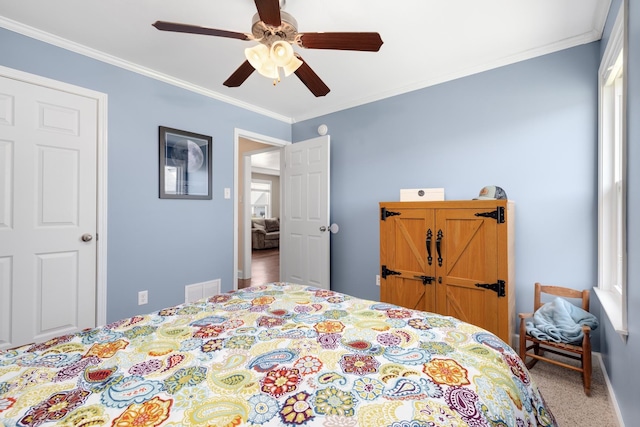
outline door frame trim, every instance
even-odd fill
[[[0,65],[0,76],[19,81],[81,96],[95,100],[97,104],[97,133],[96,138],[97,172],[96,227],[96,307],[95,318],[96,326],[105,325],[107,317],[107,213],[108,194],[107,189],[107,174],[108,170],[107,141],[108,96],[104,93],[37,75],[6,67]]]
[[[238,177],[239,173],[239,163],[240,159],[239,150],[240,138],[243,138],[270,145],[282,147],[291,144],[291,141],[281,139],[238,128],[234,128],[234,169],[233,202],[234,206],[233,223],[234,236],[233,253],[233,289],[238,290],[238,264],[239,256],[238,252],[239,248],[239,225],[238,221],[239,209],[239,187],[238,189],[239,181]],[[249,239],[248,245],[250,246],[250,232],[247,236],[248,223],[245,223],[244,243],[246,251],[247,239]],[[282,190],[281,193],[281,207],[283,202],[282,197]],[[281,170],[285,166],[281,165]]]

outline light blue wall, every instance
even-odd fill
[[[231,290],[233,275],[233,201],[222,198],[224,187],[233,188],[234,174],[234,127],[290,141],[291,125],[182,89],[40,42],[0,28],[0,65],[80,86],[108,94],[108,285],[107,318],[112,321],[184,302],[184,285],[221,278],[223,290]],[[213,136],[213,200],[159,200],[158,195],[158,129],[160,125]],[[137,291],[149,290],[149,305],[137,306]]]
[[[334,290],[376,300],[380,294],[374,279],[379,269],[379,201],[399,200],[400,188],[444,187],[446,199],[473,199],[484,185],[500,185],[516,204],[516,302],[518,311],[531,311],[533,283],[537,281],[560,284],[579,289],[591,288],[596,282],[596,237],[597,73],[600,45],[596,42],[326,116],[293,125],[293,140],[297,141],[312,137],[321,122],[328,126],[331,137],[331,220],[340,226],[340,232],[332,236],[331,280]]]
[[[628,294],[628,338],[625,343],[612,327],[610,322],[604,318],[601,342],[601,353],[626,426],[636,426],[640,417],[640,406],[637,401],[640,394],[640,373],[637,362],[640,351],[640,314],[638,309],[640,305],[640,242],[638,238],[640,234],[640,172],[640,123],[638,119],[640,115],[640,3],[636,1],[629,1],[628,18],[628,65],[626,77],[627,86],[627,121],[628,131],[627,140],[628,148],[627,229],[628,240],[627,244],[628,268],[627,288]],[[604,52],[605,40],[608,40],[611,27],[621,5],[622,0],[617,0],[612,3],[601,51]]]

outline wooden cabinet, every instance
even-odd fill
[[[449,315],[491,331],[509,344],[514,330],[515,314],[514,271],[514,203],[506,200],[473,200],[467,201],[409,202],[380,202],[380,273],[381,301],[395,304],[415,309]]]

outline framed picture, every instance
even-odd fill
[[[212,137],[181,130],[160,126],[159,131],[159,198],[164,199],[212,199]]]

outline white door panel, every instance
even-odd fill
[[[78,252],[61,252],[49,254],[36,254],[37,263],[36,290],[36,300],[40,307],[36,312],[40,314],[36,319],[35,341],[39,341],[48,333],[62,334],[67,331],[73,332],[78,322],[78,314],[76,308],[78,304],[77,300],[78,278],[76,273],[78,269]]]
[[[307,264],[307,280],[308,284],[319,287],[329,289],[328,275],[330,271],[327,265],[329,263],[328,252],[326,246],[328,242],[327,241],[330,235],[327,231],[321,235],[313,235],[308,237],[307,246],[308,253]]]
[[[12,227],[12,205],[13,201],[12,192],[13,162],[13,143],[10,141],[0,140],[0,230]]]
[[[11,341],[12,293],[11,291],[13,287],[12,278],[12,264],[13,258],[9,256],[0,257],[0,346],[3,344]]]
[[[303,244],[303,236],[299,234],[288,233],[286,243],[282,246],[286,247],[286,254],[283,269],[287,271],[287,276],[282,280],[294,283],[302,283],[305,279],[304,271]]]
[[[330,232],[320,230],[329,226],[330,150],[329,135],[293,144],[284,147],[285,163],[283,172],[284,180],[284,215],[282,215],[281,246],[281,280],[296,283],[330,289]]]
[[[0,195],[0,294],[2,298],[0,320],[0,348],[9,348],[31,342],[44,341],[58,335],[75,332],[96,325],[96,249],[95,238],[97,226],[97,103],[95,99],[0,76]],[[89,234],[94,238],[87,242],[82,240],[82,234]]]

